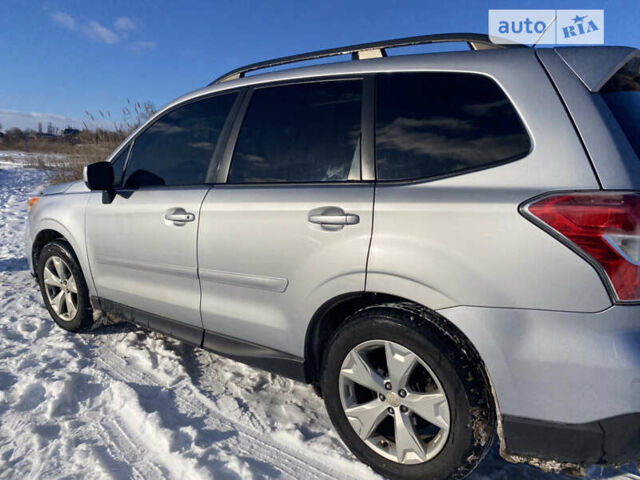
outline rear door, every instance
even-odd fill
[[[199,271],[202,289],[202,317],[205,330],[205,345],[230,337],[302,357],[306,327],[315,310],[326,300],[341,293],[364,291],[367,255],[372,225],[374,183],[362,179],[361,145],[371,144],[363,138],[362,119],[369,114],[363,104],[363,78],[342,79],[255,87],[249,92],[231,135],[231,141],[220,171],[219,183],[206,195],[201,211],[198,247]],[[370,174],[365,167],[364,179]]]
[[[119,184],[113,203],[104,203],[100,193],[92,194],[87,211],[87,243],[92,271],[98,294],[104,302],[103,308],[135,316],[140,323],[153,323],[152,327],[190,339],[195,343],[200,343],[202,326],[200,315],[200,288],[198,279],[196,246],[200,206],[210,186],[206,181],[218,140],[238,93],[229,93],[195,100],[171,110],[160,117],[140,134],[133,142],[124,173],[120,173],[121,158],[114,162]],[[183,325],[182,329],[167,319]]]

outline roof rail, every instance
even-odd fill
[[[392,48],[437,43],[460,42],[466,42],[472,50],[498,49],[502,48],[525,47],[519,44],[496,44],[490,41],[489,35],[469,33],[451,33],[449,34],[438,34],[418,36],[360,44],[316,51],[303,54],[288,56],[251,64],[236,69],[214,80],[210,85],[227,81],[243,78],[248,72],[293,63],[347,54],[352,54],[352,60],[358,60],[382,57],[386,56],[386,48]]]

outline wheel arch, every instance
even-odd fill
[[[460,328],[439,313],[413,300],[389,294],[378,292],[355,292],[337,296],[327,301],[315,312],[308,327],[305,339],[305,365],[307,381],[319,389],[319,385],[323,356],[332,335],[344,324],[349,321],[349,317],[354,313],[363,308],[379,305],[387,305],[392,304],[394,308],[407,311],[425,317],[438,319],[433,325],[454,340],[457,346],[463,350],[470,359],[478,364],[484,376],[484,382],[489,393],[493,399],[497,415],[499,409],[490,374],[486,365],[476,347]]]
[[[37,274],[37,267],[40,255],[45,245],[56,239],[60,239],[64,240],[68,242],[64,235],[58,231],[50,228],[46,228],[39,231],[34,240],[32,244],[31,253],[33,264],[34,266],[34,270]]]
[[[60,223],[52,219],[45,219],[44,221],[38,222],[39,226],[31,246],[31,256],[33,264],[33,270],[37,273],[37,267],[40,253],[45,245],[53,240],[60,239],[68,243],[72,253],[80,266],[91,295],[95,296],[96,291],[88,261],[85,251],[72,234]]]

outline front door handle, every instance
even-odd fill
[[[178,226],[182,226],[189,222],[193,222],[195,219],[195,214],[187,212],[182,208],[178,207],[167,210],[164,215],[164,219],[174,225]]]
[[[324,225],[349,225],[358,224],[360,219],[358,215],[354,214],[332,215],[317,214],[313,215],[309,215],[309,222]]]

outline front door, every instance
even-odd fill
[[[140,323],[156,321],[155,327],[172,332],[175,327],[169,321],[186,326],[185,332],[192,332],[192,341],[199,343],[202,326],[200,315],[200,288],[197,270],[197,238],[200,207],[210,187],[206,181],[217,142],[236,95],[232,93],[199,99],[169,110],[134,139],[117,194],[111,203],[103,203],[102,194],[91,195],[87,210],[87,243],[92,273],[98,294],[102,299],[127,307]]]

